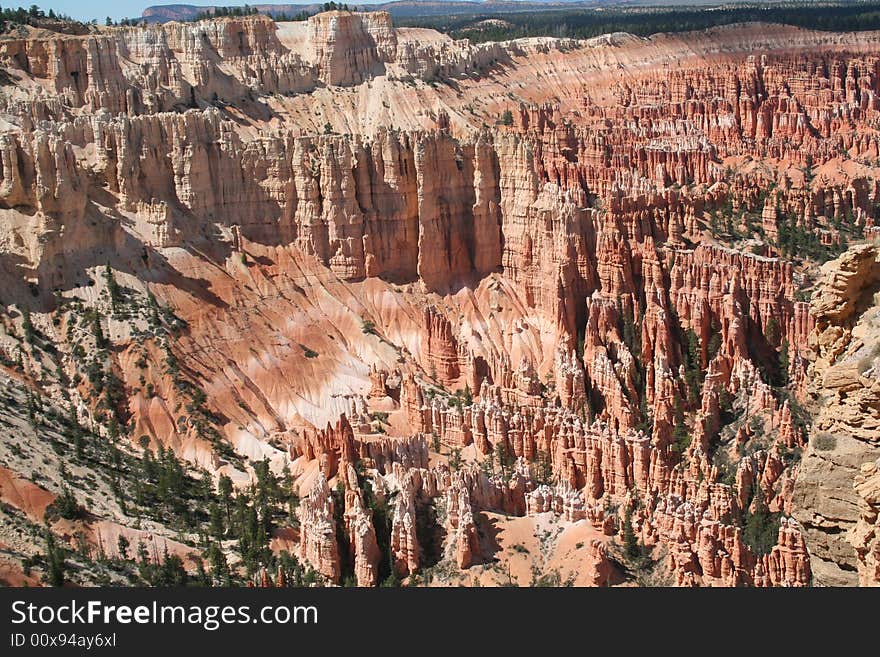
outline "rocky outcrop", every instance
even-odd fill
[[[346,416],[341,414],[334,427],[328,423],[324,430],[315,430],[310,428],[302,432],[294,442],[291,451],[293,457],[303,456],[310,461],[316,461],[320,472],[324,479],[328,481],[337,475],[341,467],[345,470],[345,464],[350,464],[353,460],[355,447],[353,430]]]
[[[587,547],[589,551],[590,559],[592,567],[592,575],[591,584],[594,586],[608,586],[616,574],[614,566],[608,556],[606,543],[595,539],[591,539]]]
[[[378,582],[378,568],[381,555],[378,545],[372,515],[364,510],[359,491],[351,496],[351,502],[347,507],[345,513],[345,519],[350,541],[355,580],[360,587],[374,587]]]
[[[424,328],[422,332],[422,357],[424,370],[429,373],[437,380],[447,382],[456,381],[461,373],[458,361],[458,346],[453,331],[452,326],[447,318],[429,306],[424,312]]]
[[[856,585],[859,581],[859,555],[847,538],[860,520],[863,500],[853,486],[863,464],[875,461],[880,455],[880,378],[877,367],[880,350],[880,333],[874,297],[880,283],[880,271],[876,246],[866,245],[852,248],[837,259],[825,264],[810,307],[817,323],[809,342],[817,355],[808,372],[808,389],[817,408],[810,443],[805,451],[794,493],[794,514],[804,526],[813,560],[814,575],[818,583]],[[866,543],[859,539],[858,548],[864,551]]]
[[[455,562],[460,569],[467,569],[479,556],[479,541],[473,515],[468,487],[459,477],[454,477],[452,483],[446,491],[446,531],[448,544],[453,552]]]
[[[331,11],[309,17],[307,24],[310,55],[319,72],[319,79],[327,85],[347,86],[357,84],[384,73],[384,63],[393,61],[396,57],[397,39],[388,12],[357,13],[345,11]]]
[[[420,564],[420,546],[417,534],[416,497],[418,490],[418,480],[407,471],[401,484],[401,489],[394,501],[390,545],[393,562],[393,567],[398,576],[405,577],[417,571]]]
[[[330,582],[338,583],[340,575],[340,565],[334,515],[334,503],[327,481],[322,474],[319,474],[307,496],[301,502],[297,511],[300,524],[300,557],[303,562],[310,564],[313,568]]]
[[[97,31],[78,37],[40,33],[21,40],[4,40],[0,47],[0,59],[15,74],[48,80],[49,88],[69,107],[96,114],[103,112],[132,116],[221,103],[247,103],[254,93],[295,93],[313,89],[319,73],[301,58],[284,47],[276,36],[276,25],[266,17],[250,17]],[[34,99],[31,112],[22,115],[23,119],[38,120],[40,115],[61,119],[60,107],[50,100]]]
[[[707,513],[702,514],[692,505],[670,495],[657,510],[648,523],[647,532],[656,531],[659,538],[667,545],[669,564],[678,585],[729,586],[779,586],[802,587],[811,585],[810,557],[800,530],[795,522],[784,517],[781,521],[776,545],[766,554],[758,556],[744,543],[741,529]]]
[[[793,519],[782,519],[777,542],[756,570],[756,584],[767,586],[800,587],[812,585],[811,559],[805,543],[803,532]]]
[[[863,464],[859,475],[855,477],[854,487],[860,498],[860,516],[848,539],[855,549],[857,555],[860,586],[880,586],[880,523],[877,518],[880,513],[880,461]]]

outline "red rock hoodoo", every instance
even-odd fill
[[[879,317],[875,311],[880,274],[874,236],[880,197],[880,46],[873,32],[835,34],[755,24],[644,39],[618,34],[585,41],[539,38],[476,45],[424,30],[394,28],[388,14],[333,11],[290,24],[259,16],[122,28],[96,26],[77,35],[30,27],[0,36],[3,88],[0,98],[0,275],[3,281],[0,373],[19,443],[64,444],[79,478],[88,462],[117,463],[90,515],[124,528],[148,524],[170,546],[147,556],[155,565],[180,552],[188,575],[261,584],[528,584],[547,576],[588,585],[647,583],[694,586],[878,584]],[[68,490],[54,466],[63,450],[22,451],[2,446],[3,467],[25,476],[37,471],[50,495]],[[61,536],[102,536],[84,516],[52,525]],[[208,546],[198,554],[173,540],[187,523]],[[198,515],[192,496],[198,484],[211,502]]]

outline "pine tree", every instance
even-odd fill
[[[775,347],[779,343],[780,333],[779,324],[775,317],[771,317],[766,324],[765,332],[765,336],[770,345]]]
[[[689,446],[691,441],[691,437],[685,422],[684,414],[680,400],[676,397],[674,415],[673,441],[672,450],[680,455],[685,452]]]
[[[685,354],[685,378],[688,388],[688,394],[689,400],[692,405],[697,403],[700,398],[700,393],[704,375],[705,374],[702,368],[702,360],[700,340],[696,333],[692,329],[688,329],[685,334],[686,351]]]
[[[634,559],[640,556],[640,550],[638,540],[633,527],[632,518],[632,507],[628,507],[624,517],[624,532],[623,537],[625,553],[629,557]]]
[[[93,333],[97,349],[102,350],[107,348],[109,344],[103,332],[102,325],[102,315],[98,312],[94,312],[92,319],[92,325]]]
[[[780,514],[770,512],[765,502],[763,492],[760,485],[756,483],[754,487],[753,502],[746,511],[743,533],[743,542],[750,547],[757,556],[768,554],[777,541]]]
[[[210,521],[210,527],[211,535],[218,540],[222,540],[225,533],[225,524],[222,509],[216,504],[212,502],[208,509]]]
[[[29,344],[33,344],[36,336],[36,332],[32,322],[30,310],[27,306],[23,306],[21,311],[22,317],[22,327],[25,339]]]
[[[231,577],[225,554],[214,542],[209,547],[207,556],[211,569],[211,576],[215,584],[222,586],[231,586]]]
[[[129,540],[122,534],[120,534],[117,541],[117,551],[120,559],[127,561],[129,557],[128,552],[130,545]]]
[[[195,580],[197,586],[206,587],[210,587],[212,584],[211,579],[206,570],[203,560],[199,557],[194,557],[196,564],[196,575]]]
[[[233,486],[232,481],[227,475],[221,475],[218,481],[218,491],[221,499],[224,504],[227,518],[227,523],[230,519]]]
[[[83,430],[79,423],[74,406],[70,404],[67,426],[67,435],[74,447],[76,457],[81,459],[84,456],[85,444],[83,436]]]
[[[47,528],[46,533],[46,561],[48,569],[47,576],[49,585],[55,587],[60,587],[64,585],[67,567],[66,562],[66,554],[65,550],[57,545],[54,535]]]
[[[779,354],[779,370],[780,386],[787,386],[789,382],[789,369],[790,365],[789,346],[788,342],[785,338],[782,342]]]
[[[456,471],[460,468],[461,464],[461,450],[458,448],[454,448],[451,453],[449,459],[449,466],[451,470]]]
[[[121,289],[115,279],[114,273],[109,264],[107,264],[104,273],[105,281],[110,299],[112,312],[117,313],[123,300]]]

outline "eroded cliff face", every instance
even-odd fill
[[[878,520],[880,483],[878,462],[862,464],[860,475],[856,476],[854,486],[860,498],[860,517],[849,538],[857,553],[859,576],[859,584],[863,586],[880,586],[880,544],[878,530]]]
[[[880,409],[880,382],[874,365],[880,353],[876,294],[880,288],[880,266],[875,245],[852,248],[839,258],[823,266],[821,279],[811,303],[811,313],[817,320],[809,340],[817,356],[808,371],[809,391],[817,410],[811,439],[805,454],[795,491],[795,515],[803,522],[814,559],[814,571],[819,582],[830,585],[876,584],[876,547],[872,545],[876,513],[870,468],[880,455],[878,439],[878,413]]]
[[[872,332],[875,247],[845,245],[872,239],[878,203],[878,64],[875,34],[830,35],[760,24],[644,40],[620,34],[587,41],[532,39],[476,46],[422,30],[395,29],[385,13],[328,12],[297,24],[257,17],[124,29],[96,28],[82,37],[39,31],[0,39],[3,67],[0,202],[4,377],[38,391],[45,404],[133,461],[167,449],[224,491],[228,477],[237,492],[217,500],[211,528],[218,543],[248,527],[244,547],[206,551],[215,581],[234,576],[260,584],[302,582],[295,561],[326,583],[508,583],[489,565],[497,557],[514,583],[643,584],[797,586],[876,581],[876,503],[869,463],[878,457]],[[127,527],[144,501],[116,480],[116,502],[101,515]],[[2,466],[26,474],[31,460],[4,446]],[[46,492],[55,495],[67,486],[58,473],[46,472]],[[258,521],[242,520],[250,503]]]

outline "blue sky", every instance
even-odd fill
[[[102,22],[108,15],[116,20],[127,17],[139,17],[143,9],[148,6],[163,4],[183,4],[211,6],[219,5],[226,6],[232,6],[248,4],[282,4],[285,0],[218,0],[96,0],[0,0],[0,6],[6,8],[22,6],[27,7],[32,4],[36,4],[45,11],[51,9],[80,20],[89,20],[95,18]],[[306,4],[311,0],[286,0],[293,4]],[[358,0],[357,4],[372,4],[371,0]]]

